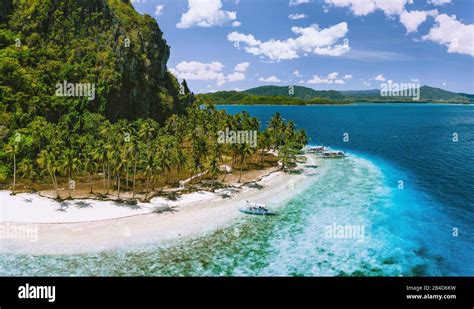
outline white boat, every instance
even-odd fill
[[[277,215],[278,214],[267,209],[265,204],[253,203],[251,203],[247,201],[246,203],[246,207],[242,208],[239,208],[239,211],[245,214],[271,216]]]
[[[324,146],[310,146],[312,147],[308,147],[306,151],[308,153],[316,153],[316,154],[324,152],[329,150],[329,148]]]
[[[319,157],[324,158],[343,158],[346,156],[344,152],[342,151],[335,151],[327,150],[329,151],[324,151],[319,154]]]

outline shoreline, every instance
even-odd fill
[[[37,240],[17,238],[0,238],[0,253],[15,254],[77,254],[89,252],[97,252],[125,248],[137,245],[153,244],[160,246],[174,243],[184,240],[203,236],[220,228],[226,227],[239,219],[246,217],[237,210],[248,201],[269,204],[271,209],[278,208],[305,187],[304,183],[308,176],[304,172],[305,166],[317,166],[317,174],[325,172],[320,160],[313,156],[307,156],[307,163],[299,163],[297,167],[302,173],[287,174],[280,171],[270,172],[254,182],[264,188],[257,188],[242,184],[240,192],[234,193],[228,198],[224,198],[214,193],[203,193],[207,196],[189,196],[193,194],[204,194],[200,191],[183,196],[186,201],[166,202],[172,206],[161,213],[155,213],[148,209],[142,213],[138,213],[131,216],[108,218],[104,220],[79,222],[17,222],[1,219],[0,225],[31,226],[37,226]],[[110,206],[117,208],[124,207]]]
[[[412,105],[446,106],[474,106],[474,103],[460,103],[438,102],[431,102],[428,101],[424,102],[356,102],[342,103],[320,104],[215,104],[216,107],[237,106],[251,106],[253,107],[258,106],[271,107],[280,106],[303,107],[308,107],[331,106],[346,106],[369,105]]]

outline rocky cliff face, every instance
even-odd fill
[[[5,74],[0,80],[0,97],[9,112],[28,114],[27,118],[37,115],[44,116],[53,121],[67,113],[86,110],[103,114],[112,121],[122,118],[132,119],[149,117],[161,121],[173,113],[183,110],[186,99],[179,96],[179,84],[173,75],[168,72],[166,64],[170,54],[170,50],[157,23],[151,16],[138,14],[128,0],[1,0],[0,20],[0,72]],[[57,96],[56,85],[65,81],[69,84],[95,84],[95,98],[80,96]]]

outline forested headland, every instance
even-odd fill
[[[13,192],[50,190],[56,199],[73,198],[75,190],[81,189],[104,198],[113,194],[118,200],[127,192],[127,198],[146,200],[166,187],[171,188],[180,186],[180,181],[191,178],[191,183],[199,183],[204,179],[211,180],[215,186],[224,181],[229,167],[239,173],[239,181],[245,171],[275,166],[279,160],[283,170],[295,165],[297,151],[307,143],[306,133],[276,114],[267,127],[245,112],[231,115],[195,98],[184,79],[180,84],[166,66],[171,51],[157,23],[151,16],[138,14],[129,1],[111,0],[91,0],[85,1],[57,0],[31,1],[1,0],[0,23],[0,186]],[[236,131],[258,131],[258,144],[254,147],[246,143],[218,143],[218,133],[226,129]],[[87,96],[76,90],[83,85],[94,85],[94,94]],[[67,89],[58,96],[58,84],[64,84]]]

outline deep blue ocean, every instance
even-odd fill
[[[232,113],[244,110],[259,118],[265,127],[273,113],[280,112],[285,119],[294,121],[298,128],[304,128],[311,139],[310,144],[328,146],[346,151],[349,157],[338,160],[323,160],[315,169],[315,176],[308,176],[307,185],[279,209],[279,216],[272,218],[245,217],[231,226],[201,238],[166,248],[150,245],[109,252],[62,256],[0,255],[0,275],[130,275],[149,276],[160,275],[221,276],[468,276],[474,276],[474,106],[419,104],[357,104],[348,106],[219,106]],[[327,226],[364,226],[364,239],[327,237]]]
[[[407,241],[411,240],[418,255],[426,258],[430,274],[474,275],[474,106],[426,104],[357,104],[347,106],[224,106],[226,110],[232,113],[244,110],[259,118],[263,126],[267,126],[269,118],[276,112],[281,113],[284,118],[295,122],[298,128],[304,128],[310,138],[310,145],[325,145],[338,149],[342,149],[355,156],[367,160],[379,168],[384,178],[384,185],[392,190],[393,211],[385,224],[390,233],[402,235]],[[403,181],[403,190],[398,189],[399,180]],[[340,197],[350,199],[350,196]]]

